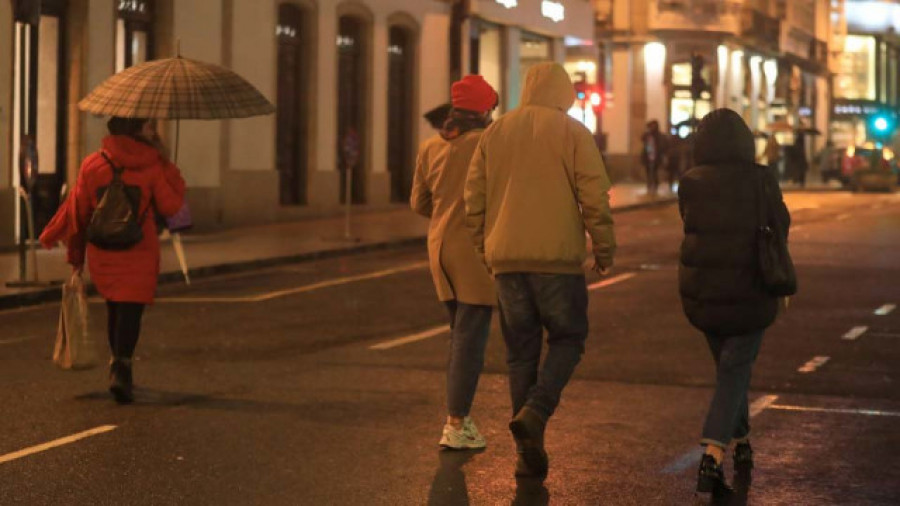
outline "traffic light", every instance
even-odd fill
[[[702,73],[705,64],[705,60],[701,54],[694,52],[691,57],[691,88],[692,98],[696,100],[700,99],[703,92],[707,90],[707,84],[704,79]]]
[[[893,133],[895,129],[895,118],[891,115],[883,113],[879,113],[871,117],[869,122],[870,130],[872,137],[879,139],[884,139],[890,137]]]

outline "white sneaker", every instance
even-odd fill
[[[480,449],[486,447],[486,442],[483,436],[479,432],[470,417],[465,417],[462,429],[457,429],[449,424],[445,424],[439,446],[451,449]]]

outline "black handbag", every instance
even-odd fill
[[[763,287],[769,295],[777,297],[791,296],[797,292],[797,281],[795,269],[787,246],[787,230],[783,230],[784,224],[779,223],[773,208],[773,197],[768,187],[766,173],[769,167],[761,166],[756,166],[757,178],[758,182],[757,187],[758,228],[757,233],[758,256],[759,268]]]

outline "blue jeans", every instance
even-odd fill
[[[747,437],[750,433],[748,395],[752,369],[759,351],[764,331],[758,331],[750,334],[724,337],[707,334],[706,339],[716,364],[716,387],[703,428],[701,444],[712,444],[726,449],[732,439],[742,439]]]
[[[585,275],[522,273],[506,273],[495,276],[500,309],[502,330],[507,349],[510,391],[514,416],[525,404],[545,418],[551,417],[560,401],[562,391],[568,382],[583,354],[588,331],[587,306],[588,300]],[[541,367],[540,363],[545,327],[547,331],[548,352]]]
[[[479,378],[483,368],[485,349],[490,330],[492,306],[472,305],[453,300],[445,302],[450,315],[451,336],[450,343],[450,354],[447,372],[447,394],[449,416],[462,417],[468,416],[473,402]]]

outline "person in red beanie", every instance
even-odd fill
[[[428,246],[430,268],[438,297],[448,308],[451,328],[450,353],[447,375],[448,415],[439,445],[449,449],[476,449],[486,447],[486,442],[469,415],[481,371],[496,297],[492,280],[484,264],[477,256],[465,224],[463,192],[468,166],[485,128],[491,121],[491,114],[497,103],[497,93],[481,76],[470,75],[454,83],[451,89],[452,109],[439,134],[424,142],[419,150],[410,203],[413,210],[430,219]]]

